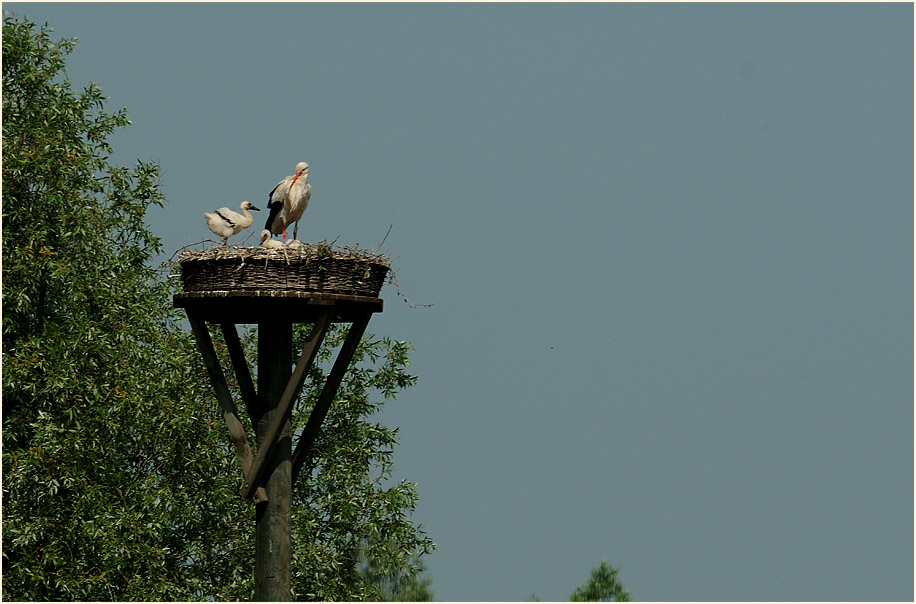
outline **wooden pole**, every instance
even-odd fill
[[[291,448],[292,430],[290,418],[286,416],[270,455],[265,461],[262,481],[269,501],[256,504],[255,601],[290,601],[291,533],[291,508],[292,490],[291,467]],[[254,418],[258,442],[258,450],[271,445],[265,440],[275,415],[280,412],[278,405],[292,373],[292,323],[284,321],[259,323],[258,334],[258,390],[259,416]]]
[[[345,294],[289,291],[256,291],[185,292],[174,296],[175,306],[185,309],[216,393],[232,442],[236,449],[247,484],[239,492],[245,497],[251,497],[256,506],[255,601],[291,601],[291,512],[293,476],[297,475],[309,457],[323,422],[372,314],[382,311],[382,299]],[[290,411],[320,346],[321,341],[331,322],[352,322],[349,332],[293,452]],[[257,456],[253,455],[206,325],[206,321],[220,324],[237,378],[241,396],[250,415],[257,438]],[[257,393],[254,387],[234,320],[251,317],[266,317],[258,326]],[[299,323],[315,323],[293,372],[292,318]]]
[[[304,346],[301,354],[289,382],[284,390],[276,409],[269,424],[263,434],[259,433],[259,440],[262,444],[258,446],[257,452],[246,476],[246,481],[239,492],[240,497],[247,500],[260,484],[265,465],[265,461],[272,454],[272,444],[282,429],[289,423],[291,408],[301,392],[306,376],[317,354],[318,350],[331,323],[332,310],[323,313],[313,326],[312,331]],[[295,484],[295,478],[291,481]]]

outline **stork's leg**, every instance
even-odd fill
[[[286,229],[284,228],[282,232],[283,238],[284,243],[286,240]]]
[[[296,221],[294,229],[293,238],[294,240],[297,239],[298,227],[298,221]]]

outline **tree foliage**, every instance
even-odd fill
[[[431,586],[431,579],[425,575],[426,569],[420,556],[413,556],[410,566],[403,566],[399,568],[386,568],[378,562],[378,558],[366,559],[362,561],[361,573],[371,587],[371,599],[375,601],[394,602],[425,602],[434,600],[434,595]]]
[[[3,494],[3,598],[10,600],[232,600],[252,597],[254,507],[235,496],[242,477],[196,346],[170,303],[172,292],[163,271],[150,266],[161,245],[144,221],[148,207],[163,204],[157,164],[140,162],[129,169],[112,164],[108,135],[129,123],[125,110],[105,112],[105,98],[94,83],[76,92],[65,77],[65,57],[74,49],[74,40],[52,41],[50,28],[5,15],[3,27]],[[370,397],[389,398],[416,381],[407,371],[409,345],[366,336],[326,422],[327,430],[295,496],[293,587],[299,598],[358,599],[374,594],[372,584],[358,569],[359,556],[366,556],[386,572],[413,572],[412,556],[430,551],[434,544],[408,518],[417,500],[416,484],[388,484],[396,432],[369,420],[379,406]],[[326,364],[345,331],[336,327],[320,353]],[[314,387],[304,391],[296,417],[307,412],[316,395]],[[324,370],[318,363],[312,376],[320,385]]]
[[[590,577],[587,582],[575,589],[569,598],[571,602],[616,602],[630,601],[630,595],[619,581],[619,569],[609,564],[607,560],[603,560],[600,565],[592,569]]]
[[[294,542],[293,592],[307,600],[378,600],[385,595],[377,590],[378,577],[415,578],[424,570],[418,559],[436,547],[420,528],[413,525],[409,518],[418,501],[417,484],[404,480],[391,484],[393,450],[397,443],[397,431],[371,419],[380,410],[384,400],[394,398],[398,391],[416,384],[417,377],[408,373],[410,344],[366,334],[358,347],[352,365],[325,420],[310,460],[306,461],[293,496],[293,524],[310,537]],[[339,325],[331,325],[294,415],[294,425],[304,425],[324,383],[336,350],[347,336],[347,330]],[[307,335],[307,326],[298,326],[294,331],[294,347],[301,348]],[[371,561],[372,573],[365,572],[363,561]]]
[[[107,113],[97,85],[75,93],[62,75],[65,56],[73,49],[73,41],[51,42],[48,28],[5,17],[3,32],[3,345],[3,511],[4,597],[18,599],[116,599],[129,595],[151,599],[178,597],[186,584],[194,585],[193,567],[183,562],[197,545],[184,536],[204,531],[207,516],[196,515],[205,500],[216,509],[228,504],[203,495],[202,469],[212,462],[218,469],[221,456],[188,456],[187,445],[214,446],[213,415],[201,405],[198,365],[169,308],[168,288],[148,264],[160,243],[142,222],[147,207],[162,204],[156,165],[140,163],[130,170],[110,164],[107,135],[128,123],[125,112]]]

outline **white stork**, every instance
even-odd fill
[[[308,162],[299,162],[296,166],[294,175],[288,176],[279,182],[269,194],[268,207],[270,211],[265,228],[273,234],[283,234],[283,240],[286,241],[286,227],[295,222],[293,238],[297,239],[298,223],[309,202],[311,191],[311,186],[307,181],[309,169]]]
[[[261,246],[270,249],[274,249],[283,248],[284,246],[282,242],[271,239],[272,235],[269,230],[266,229],[261,231],[261,240],[260,242]]]
[[[223,239],[222,244],[227,245],[227,239],[252,225],[253,217],[248,210],[260,210],[248,201],[244,201],[239,205],[243,213],[240,214],[225,207],[218,209],[212,213],[204,213],[209,229],[215,234]]]

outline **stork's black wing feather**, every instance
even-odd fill
[[[224,214],[219,210],[216,210],[216,214],[222,219],[231,227],[235,227],[235,224],[232,219]]]
[[[278,199],[275,201],[273,198],[274,194],[279,187],[284,183],[280,182],[274,187],[269,194],[268,199],[268,207],[278,206],[282,206],[282,200]]]
[[[282,203],[277,203],[272,206],[269,205],[270,209],[270,214],[269,214],[264,228],[272,232],[272,224],[274,219],[282,208]]]
[[[268,198],[268,208],[271,210],[266,222],[265,229],[271,230],[273,232],[272,226],[273,221],[277,215],[282,209],[284,204],[283,196],[279,194],[275,200],[274,195],[284,182],[280,181],[270,192]]]

